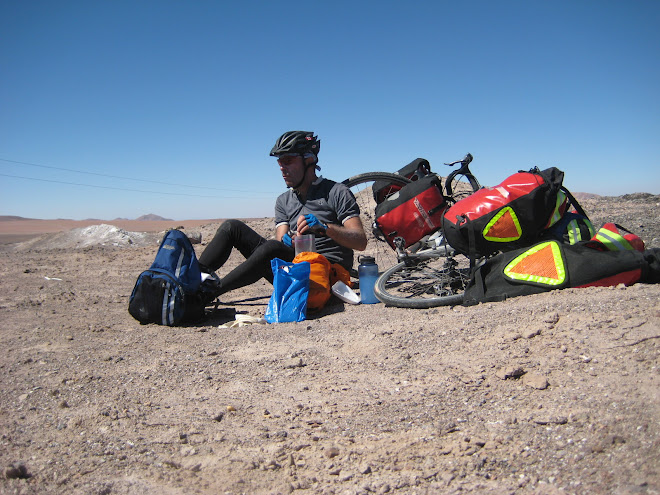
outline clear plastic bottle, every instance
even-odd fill
[[[381,302],[375,297],[374,290],[375,283],[378,277],[378,267],[373,257],[367,256],[360,256],[358,260],[360,264],[358,267],[358,272],[361,301],[364,304],[372,304]]]

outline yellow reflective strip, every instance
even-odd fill
[[[615,251],[632,250],[634,249],[626,239],[622,236],[618,234],[608,230],[604,229],[600,229],[595,238],[606,246],[608,250]]]
[[[555,208],[551,216],[550,222],[548,226],[551,226],[559,220],[561,219],[562,215],[560,212],[560,208],[566,199],[566,195],[563,191],[559,191],[557,195]]]
[[[595,234],[595,230],[591,222],[587,219],[585,219],[585,222],[588,228],[589,234],[589,238],[592,238]]]
[[[549,284],[552,285],[560,285],[564,283],[566,279],[566,271],[561,254],[561,250],[558,243],[554,242],[552,246],[553,255],[558,278]]]
[[[581,235],[579,227],[577,220],[573,220],[568,223],[567,227],[569,240],[569,244],[574,244],[581,240]]]
[[[546,277],[532,275],[512,274],[511,278],[521,281],[534,282],[539,284],[555,286],[559,285],[563,283],[563,275],[561,279],[554,279]]]

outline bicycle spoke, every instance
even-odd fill
[[[445,258],[438,255],[430,257],[417,257],[413,256],[408,260],[409,266],[402,262],[386,271],[377,281],[376,290],[377,297],[385,303],[401,307],[423,308],[451,304],[460,304],[469,279],[469,268],[467,260],[463,260],[459,263],[456,258]]]

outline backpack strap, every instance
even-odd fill
[[[576,199],[565,186],[561,185],[561,191],[563,191],[569,199],[570,203],[575,209],[577,213],[587,218],[588,219],[589,218],[587,214],[586,214],[581,206]]]
[[[456,217],[459,221],[459,223],[465,222],[467,226],[468,236],[468,255],[470,262],[470,270],[473,271],[476,264],[476,238],[474,224],[468,217],[467,215],[460,215]]]

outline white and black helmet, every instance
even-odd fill
[[[270,156],[279,156],[283,154],[298,154],[303,156],[307,154],[312,154],[317,156],[320,149],[320,141],[316,135],[315,137],[313,132],[301,131],[288,131],[278,138],[270,152]]]

